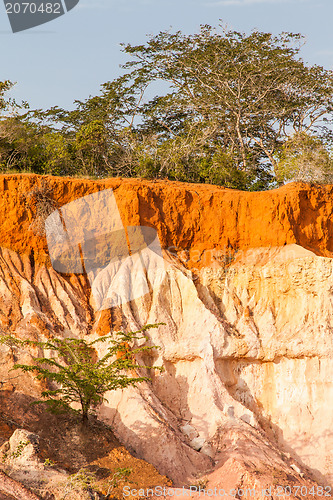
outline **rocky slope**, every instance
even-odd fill
[[[150,342],[161,347],[148,362],[165,367],[165,372],[151,371],[152,381],[136,388],[108,394],[108,402],[99,409],[99,419],[112,426],[116,435],[135,456],[153,464],[160,473],[169,477],[178,488],[205,480],[208,488],[223,488],[231,499],[249,487],[274,498],[287,498],[284,488],[289,486],[298,498],[318,498],[332,493],[328,486],[333,483],[333,424],[332,301],[333,277],[332,186],[316,187],[292,184],[271,192],[245,193],[212,186],[116,179],[98,182],[80,179],[43,178],[33,175],[0,176],[0,326],[2,331],[24,339],[44,339],[50,336],[97,336],[121,329],[136,329],[148,323],[166,323],[149,332]],[[45,218],[59,206],[62,219],[69,203],[105,189],[112,189],[124,228],[146,226],[156,229],[162,252],[163,269],[156,281],[150,278],[149,269],[157,269],[156,252],[146,247],[138,250],[143,268],[136,267],[134,254],[120,267],[113,262],[90,275],[58,272],[52,267],[46,238],[43,232]],[[38,398],[41,388],[30,375],[10,375],[8,371],[17,359],[22,363],[31,360],[31,353],[2,346],[0,368],[4,401],[17,401],[14,418],[23,428],[25,421],[20,397]],[[110,308],[96,306],[96,293],[111,298],[121,285],[128,288],[135,269],[142,291]]]

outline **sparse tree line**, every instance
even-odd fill
[[[43,174],[103,177],[119,176],[126,177],[163,178],[181,181],[211,183],[242,190],[259,190],[272,188],[291,180],[310,182],[333,182],[332,132],[333,88],[333,72],[316,65],[308,67],[299,55],[303,38],[300,34],[282,33],[278,36],[256,31],[249,34],[204,25],[198,34],[188,35],[166,31],[150,37],[145,45],[122,44],[122,49],[130,59],[123,67],[125,73],[115,80],[102,84],[100,93],[83,101],[75,101],[75,110],[69,111],[56,107],[46,110],[31,110],[27,103],[18,104],[8,98],[7,92],[13,86],[10,81],[0,82],[0,172],[27,171]],[[154,97],[150,97],[155,84],[164,90]]]

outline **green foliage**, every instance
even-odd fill
[[[40,140],[42,145],[43,153],[43,161],[42,172],[43,174],[62,175],[67,175],[72,173],[72,159],[70,146],[62,133],[57,131],[51,131],[43,134]]]
[[[217,147],[215,152],[211,158],[207,157],[200,159],[198,166],[198,172],[200,180],[207,183],[222,185],[228,188],[239,189],[246,189],[248,184],[250,184],[250,180],[248,174],[238,168],[238,164],[237,157],[232,152],[219,147]]]
[[[74,491],[76,492],[85,491],[91,491],[95,481],[97,480],[95,474],[82,468],[77,472],[70,475],[67,482],[64,485],[64,499],[66,496]]]
[[[102,121],[100,120],[94,120],[90,122],[82,125],[76,134],[74,145],[75,151],[81,165],[80,171],[89,175],[97,175],[102,172],[103,174],[103,158],[106,157],[108,148],[107,139],[107,132]]]
[[[310,130],[327,135],[327,129],[315,129],[322,119],[331,120],[333,79],[332,73],[318,66],[308,67],[298,57],[301,35],[286,32],[276,37],[269,33],[254,32],[249,35],[235,31],[217,30],[207,25],[201,27],[200,33],[193,35],[184,35],[179,31],[173,34],[168,31],[149,38],[146,45],[133,46],[129,44],[124,46],[124,51],[133,59],[124,67],[131,70],[131,79],[138,87],[160,79],[169,85],[169,92],[150,101],[143,107],[144,131],[158,133],[157,150],[168,143],[168,150],[177,152],[166,165],[176,165],[171,172],[171,178],[176,170],[179,180],[209,181],[244,189],[268,188],[274,181],[275,151],[288,137],[289,130]],[[169,168],[161,165],[162,170],[170,177]]]
[[[1,332],[0,337],[0,345],[5,345],[11,348],[18,347],[20,344],[21,346],[22,341],[10,335],[2,334]]]
[[[56,107],[46,110],[30,110],[23,114],[17,112],[0,119],[0,171],[29,171],[59,175],[87,175],[99,178],[111,176],[157,178],[168,178],[172,180],[219,184],[233,189],[260,190],[278,186],[282,182],[287,182],[296,167],[287,164],[291,158],[308,164],[316,170],[316,175],[302,173],[302,179],[320,178],[325,183],[331,176],[319,176],[317,165],[324,161],[323,171],[329,170],[327,157],[333,140],[331,129],[333,105],[333,72],[316,65],[308,67],[299,56],[303,37],[299,34],[285,33],[275,36],[270,33],[254,31],[249,34],[204,24],[198,33],[190,35],[165,31],[150,36],[144,45],[123,44],[122,50],[130,59],[123,67],[124,74],[112,81],[102,84],[100,94],[81,101],[75,101],[75,110],[69,111]],[[315,146],[316,158],[305,148],[300,155],[291,152],[296,137],[305,135],[319,142]],[[7,81],[0,84],[0,106],[8,108],[10,102],[3,97],[12,84]],[[153,98],[147,98],[158,81],[161,92]]]
[[[107,497],[111,494],[114,489],[119,487],[121,482],[122,483],[127,480],[132,473],[134,469],[127,467],[123,468],[119,467],[115,469],[115,470],[112,477],[111,478],[108,482],[108,488],[106,493],[106,497]]]
[[[137,370],[151,369],[152,367],[140,364],[134,359],[137,354],[156,349],[157,346],[143,346],[134,348],[133,344],[137,341],[147,340],[146,331],[159,325],[147,325],[137,332],[119,332],[113,335],[104,336],[89,342],[85,339],[69,338],[64,339],[54,338],[46,342],[22,341],[21,345],[33,346],[50,352],[50,357],[37,357],[32,365],[17,364],[12,368],[34,373],[39,380],[46,380],[55,383],[57,387],[42,391],[43,400],[35,403],[45,403],[49,411],[57,413],[79,411],[72,408],[72,403],[79,403],[83,422],[88,421],[88,415],[91,411],[105,400],[104,394],[109,391],[136,385],[150,378],[146,376],[137,376]],[[106,354],[98,359],[94,346],[99,343],[107,343]],[[154,367],[154,369],[161,369],[161,367]]]
[[[6,101],[5,97],[5,93],[9,91],[13,86],[13,83],[8,80],[4,80],[6,81],[0,81],[0,112],[8,107],[8,98]]]
[[[16,449],[16,451],[11,453],[11,457],[16,458],[20,457],[21,456],[23,451],[26,446],[30,444],[30,440],[24,441],[21,440],[18,445]]]
[[[43,464],[44,466],[53,467],[55,466],[55,464],[51,459],[47,458],[44,460],[44,464]]]
[[[0,169],[5,172],[14,169],[27,172],[44,173],[45,153],[45,148],[41,136],[41,132],[37,124],[29,121],[28,115],[22,115],[16,114],[16,115],[5,118],[0,121]]]
[[[293,181],[299,182],[322,183],[333,183],[333,158],[321,139],[302,132],[296,134],[285,142],[277,154],[278,162],[277,160],[276,171],[277,180],[281,183]]]

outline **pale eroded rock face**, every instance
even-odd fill
[[[275,435],[280,446],[312,468],[319,471],[332,481],[333,417],[333,361],[332,308],[333,261],[327,258],[307,255],[307,251],[295,245],[269,251],[251,251],[248,256],[241,256],[228,271],[224,286],[217,291],[216,286],[221,287],[221,279],[210,276],[210,288],[215,290],[218,305],[225,319],[242,335],[251,339],[251,332],[257,333],[259,348],[255,356],[245,352],[225,360],[220,358],[217,363],[217,371],[233,396],[272,426]]]
[[[332,419],[331,403],[332,379],[332,340],[330,325],[329,297],[332,263],[331,259],[306,254],[299,247],[271,251],[261,250],[241,255],[227,269],[203,269],[198,280],[193,281],[186,271],[169,259],[164,281],[148,295],[122,306],[121,315],[123,324],[133,330],[147,323],[165,322],[159,328],[150,330],[151,343],[162,347],[148,363],[164,364],[165,373],[152,373],[152,384],[142,384],[139,388],[107,394],[110,403],[100,408],[100,417],[111,424],[124,444],[169,476],[179,485],[207,473],[230,457],[238,456],[240,461],[255,455],[258,466],[274,467],[287,475],[292,460],[309,467],[320,481],[331,479]],[[9,313],[15,320],[15,333],[22,337],[49,335],[54,331],[62,335],[84,335],[90,331],[87,300],[79,287],[74,287],[51,269],[37,266],[32,279],[29,264],[6,250],[2,257],[4,297],[17,313]],[[29,377],[25,377],[24,390],[37,395],[38,390]],[[103,321],[101,314],[94,323],[92,335]],[[15,310],[15,289],[20,290],[18,303]],[[27,362],[30,355],[22,352],[20,361]],[[313,303],[303,297],[310,293]],[[3,320],[3,329],[13,330],[7,326]],[[288,454],[281,460],[280,452]],[[282,258],[281,252],[291,254]]]
[[[165,274],[146,295],[111,310],[94,312],[87,280],[81,276],[59,274],[43,261],[5,249],[0,252],[0,325],[3,331],[12,333],[22,338],[43,338],[53,335],[97,336],[124,328],[132,331],[148,323],[166,323],[149,331],[150,343],[162,348],[143,361],[164,366],[165,372],[151,372],[152,382],[107,395],[109,402],[100,408],[98,415],[112,426],[120,440],[140,457],[150,462],[163,474],[168,475],[179,487],[205,475],[211,485],[255,485],[262,488],[290,484],[312,486],[309,471],[321,485],[333,481],[332,442],[333,414],[332,321],[333,259],[319,256],[291,242],[287,246],[249,248],[248,244],[230,259],[208,259],[194,275],[183,267],[178,258],[164,251],[167,262]],[[101,286],[104,295],[117,281],[117,268],[112,266],[94,279],[95,296]],[[40,387],[28,376],[11,382],[15,389],[37,397]],[[10,348],[2,347],[2,375],[5,380],[14,361]],[[19,351],[19,363],[29,362],[30,353]]]
[[[317,472],[317,478],[332,479],[333,377],[330,291],[333,281],[331,259],[317,257],[296,246],[289,248],[251,251],[249,255],[241,255],[229,268],[217,270],[203,269],[196,286],[181,270],[169,267],[167,280],[152,294],[151,302],[122,307],[131,329],[148,322],[164,321],[166,325],[150,332],[153,344],[162,346],[162,352],[156,363],[164,363],[165,373],[154,377],[151,391],[140,389],[141,399],[136,395],[109,396],[110,406],[114,408],[113,425],[126,435],[125,428],[132,429],[137,438],[141,434],[136,431],[145,421],[151,438],[149,405],[143,403],[150,398],[156,399],[177,418],[180,431],[184,425],[191,428],[182,432],[187,443],[194,449],[216,461],[220,451],[220,444],[213,446],[221,430],[234,425],[240,433],[250,428],[259,430],[264,427],[279,448]],[[168,445],[164,453],[163,464],[172,448]],[[105,418],[109,418],[109,410],[105,408],[100,411]],[[139,444],[144,454],[144,435]],[[149,449],[152,441],[148,438],[146,445]],[[156,450],[155,457],[156,465],[161,466],[158,462]],[[135,406],[135,412],[128,410],[131,406]],[[156,400],[151,406],[158,408]],[[128,432],[128,445],[132,436]],[[179,467],[175,477],[182,472]],[[138,323],[138,310],[141,317]]]

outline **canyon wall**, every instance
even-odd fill
[[[165,323],[149,331],[149,343],[161,347],[145,363],[164,366],[164,372],[150,370],[151,381],[134,388],[107,394],[108,401],[99,410],[99,417],[112,426],[118,438],[137,456],[150,462],[178,487],[206,477],[212,487],[256,487],[303,486],[308,493],[312,487],[328,487],[333,481],[333,366],[332,317],[333,263],[332,186],[287,185],[277,190],[254,193],[235,191],[213,186],[125,179],[98,181],[24,175],[0,176],[0,329],[23,339],[44,339],[56,335],[94,338],[121,329],[137,329],[148,323]],[[46,215],[36,197],[26,194],[42,191],[53,209],[106,189],[112,189],[124,227],[147,226],[156,229],[162,252],[164,269],[160,279],[152,283],[148,272],[139,274],[149,292],[114,307],[97,309],[91,289],[106,295],[117,286],[120,270],[115,264],[106,266],[89,280],[87,274],[59,273],[52,267],[46,238],[41,227]],[[41,387],[29,374],[3,383],[3,390],[38,397]],[[14,361],[29,362],[32,353],[21,349],[14,355],[9,347],[2,346],[1,377],[6,380]],[[140,249],[145,270],[156,266],[156,254]],[[131,286],[131,266],[125,275],[121,275],[123,286]],[[321,497],[321,490],[307,498]],[[282,498],[276,491],[271,498]]]

